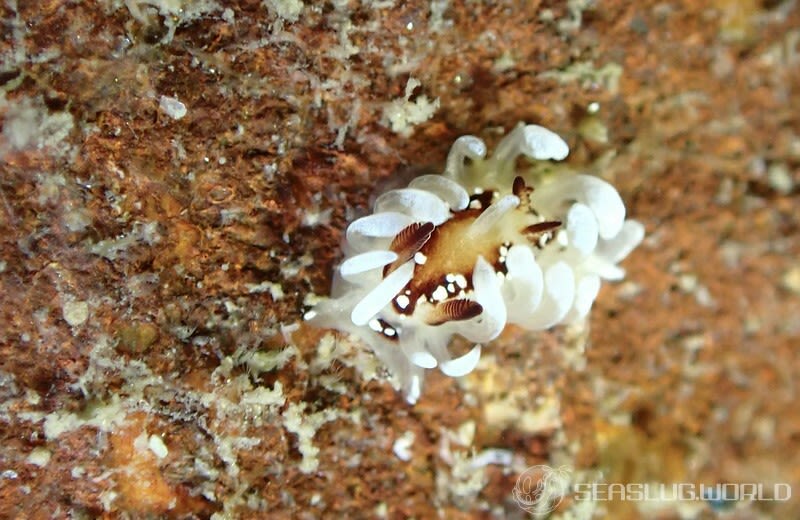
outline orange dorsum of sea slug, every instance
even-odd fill
[[[408,298],[409,304],[402,309],[395,305],[395,309],[404,314],[413,314],[416,302],[422,296],[429,300],[435,291],[444,283],[447,275],[462,275],[466,280],[468,285],[466,289],[470,289],[473,271],[477,258],[481,256],[498,271],[506,271],[501,261],[501,247],[505,244],[512,244],[526,242],[536,246],[536,237],[544,232],[549,232],[561,224],[557,222],[544,222],[526,208],[520,207],[511,211],[487,233],[476,235],[470,233],[470,227],[484,210],[480,209],[471,209],[455,212],[451,218],[431,231],[429,237],[415,255],[416,264],[414,274],[404,293]]]

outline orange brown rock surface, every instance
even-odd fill
[[[800,324],[800,211],[800,12],[794,2],[464,2],[134,1],[68,2],[5,2],[0,9],[0,338],[0,518],[265,518],[388,517],[525,518],[511,495],[518,474],[535,463],[571,467],[575,481],[791,484],[800,494],[800,417],[797,406]],[[520,120],[545,125],[565,137],[572,150],[567,163],[610,180],[647,231],[645,242],[625,261],[626,281],[604,287],[587,323],[534,336],[512,328],[487,348],[477,371],[460,381],[431,373],[419,404],[409,408],[362,345],[301,323],[304,311],[328,291],[346,222],[367,212],[374,193],[440,167],[452,140],[463,134],[479,135],[491,146]],[[714,518],[713,508],[705,503],[566,502],[556,513],[613,518]],[[733,503],[732,518],[793,518],[800,510],[794,501]],[[510,463],[481,465],[481,453],[511,453]],[[408,461],[396,456],[403,437],[411,440]],[[164,96],[181,102],[187,113],[165,109]]]

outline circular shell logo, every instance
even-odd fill
[[[555,469],[545,465],[538,465],[527,468],[519,477],[513,490],[513,497],[519,507],[527,512],[537,516],[544,515],[556,509],[570,489],[570,470],[564,466]]]

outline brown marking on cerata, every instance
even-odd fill
[[[534,188],[527,186],[524,179],[520,176],[516,176],[513,182],[512,189],[512,193],[516,196],[521,198],[528,195],[534,191]]]
[[[441,302],[436,305],[428,318],[427,323],[433,326],[437,326],[450,321],[461,321],[473,318],[481,314],[483,308],[477,301],[461,298]]]
[[[554,230],[563,224],[559,221],[544,221],[539,223],[528,226],[522,231],[527,234],[538,234],[543,233]]]
[[[526,185],[525,180],[520,176],[516,176],[513,182],[512,189],[512,193],[520,199],[520,206],[524,207],[528,207],[530,212],[537,216],[539,214],[531,206],[530,196],[534,191],[534,187]]]
[[[477,200],[480,204],[480,210],[488,208],[491,204],[493,200],[495,192],[491,190],[487,190],[481,193],[477,193],[470,196],[470,203]]]
[[[398,332],[396,328],[381,318],[377,318],[377,320],[381,326],[381,331],[376,333],[380,334],[390,341],[398,341]]]
[[[412,258],[429,239],[435,227],[433,223],[429,222],[415,222],[404,228],[395,236],[390,245],[389,249],[398,255],[397,260],[384,268],[384,277]]]

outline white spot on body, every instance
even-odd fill
[[[544,234],[539,237],[538,242],[538,246],[541,248],[545,247],[545,245],[549,242],[550,238],[549,234]]]
[[[449,297],[448,292],[444,286],[438,286],[434,291],[431,296],[433,300],[438,301],[443,301]]]
[[[378,332],[382,332],[383,328],[379,321],[376,319],[372,319],[374,320],[369,321],[368,325],[373,331]]]
[[[424,254],[420,252],[416,252],[414,255],[414,260],[416,264],[422,265],[426,263],[427,259],[427,258]]]
[[[403,294],[402,294],[398,296],[397,296],[395,300],[396,304],[402,309],[406,309],[408,306],[410,302],[410,300],[407,295]]]

